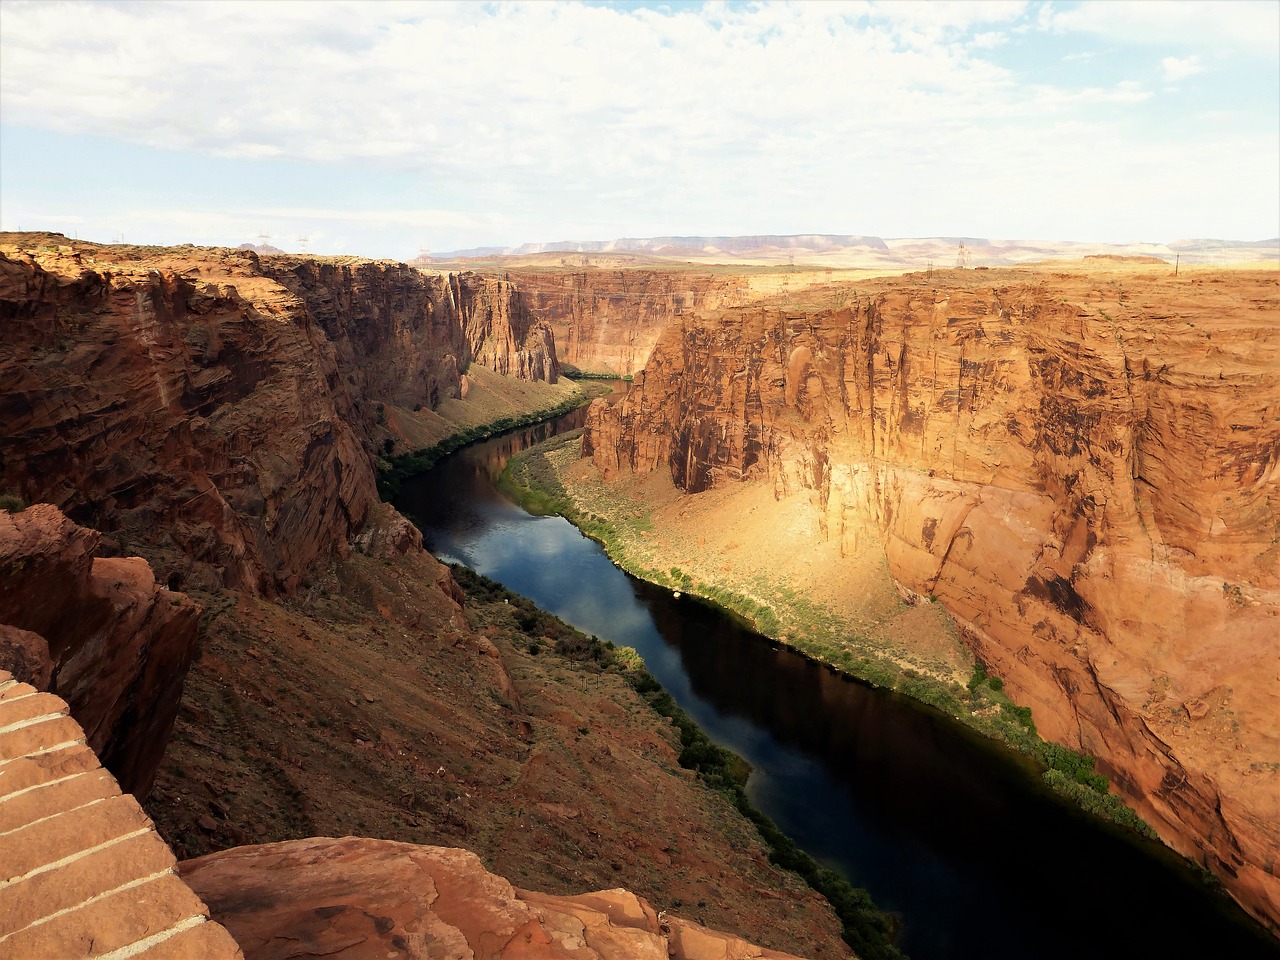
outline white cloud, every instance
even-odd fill
[[[1044,24],[1057,32],[1083,32],[1099,35],[1115,42],[1172,45],[1194,48],[1210,48],[1223,55],[1240,52],[1276,59],[1280,45],[1280,4],[1266,0],[1183,0],[1179,2],[1117,2],[1113,0],[1087,0],[1070,8],[1062,9],[1045,6]]]
[[[1009,83],[1004,72],[939,38],[939,32],[1017,11],[1004,3],[991,6],[890,4],[869,20],[865,5],[815,5],[724,8],[717,23],[685,7],[670,15],[548,3],[449,7],[407,5],[394,12],[380,4],[294,4],[179,3],[113,7],[96,4],[13,6],[6,10],[0,96],[7,121],[68,132],[89,132],[161,147],[257,158],[279,156],[329,162],[368,158],[418,167],[433,174],[498,167],[535,166],[553,176],[591,164],[621,165],[632,176],[657,172],[675,146],[688,158],[746,149],[779,128],[801,138],[843,121],[871,132],[901,128],[904,107],[925,111],[912,119],[980,113],[981,101]]]
[[[266,158],[334,170],[334,183],[370,184],[411,174],[418,195],[386,198],[362,214],[344,197],[286,198],[265,207],[158,200],[149,221],[246,237],[262,232],[455,237],[457,245],[646,234],[816,231],[906,233],[996,232],[1004,209],[1042,207],[1076,215],[1069,184],[1092,177],[1117,210],[1129,201],[1119,174],[1152,140],[1127,122],[1152,94],[1129,78],[1091,74],[1087,85],[1047,81],[1030,69],[1001,66],[1004,50],[1048,30],[1103,36],[1109,50],[1149,41],[1162,30],[1180,44],[1197,35],[1250,50],[1255,31],[1197,20],[1223,5],[1086,4],[1070,9],[1014,3],[801,3],[630,10],[562,3],[6,3],[0,42],[0,109],[7,124],[128,143],[244,162],[248,171]],[[1166,76],[1202,65],[1200,46],[1157,50]],[[1169,178],[1198,176],[1177,147],[1158,137]],[[1107,143],[1108,167],[1071,139],[1085,129],[1090,143]],[[1225,9],[1266,26],[1268,3]],[[6,212],[32,209],[6,194]],[[1046,62],[1065,59],[1050,43]]]
[[[1199,55],[1193,55],[1180,59],[1172,56],[1163,58],[1161,62],[1165,81],[1174,83],[1203,72],[1205,68],[1201,62]]]

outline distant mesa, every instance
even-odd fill
[[[963,243],[971,266],[1008,266],[1051,259],[1079,259],[1096,256],[1154,261],[1213,264],[1244,261],[1280,261],[1280,238],[1255,241],[1183,239],[1164,242],[1141,241],[1114,243],[1049,240],[992,239],[963,236],[889,238],[861,235],[797,234],[791,235],[701,236],[667,236],[644,239],[626,238],[604,241],[565,241],[523,244],[509,247],[490,246],[436,253],[433,262],[496,257],[533,257],[552,254],[624,255],[722,262],[816,264],[831,267],[922,269],[927,266],[948,266],[956,261],[957,251]]]
[[[482,247],[439,254],[437,258],[458,258],[503,255],[527,255],[543,253],[645,253],[663,256],[704,256],[710,253],[737,255],[758,255],[763,252],[798,250],[810,252],[863,247],[887,252],[885,241],[878,237],[842,235],[799,234],[793,235],[702,236],[668,236],[643,239],[626,238],[604,241],[564,241],[544,243],[528,243],[513,247]]]
[[[241,250],[249,250],[261,255],[267,255],[282,254],[286,251],[266,243],[259,244],[243,243],[235,248]]]

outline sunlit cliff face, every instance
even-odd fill
[[[690,494],[746,477],[770,484],[779,498],[807,491],[819,536],[838,540],[852,556],[873,536],[904,596],[939,598],[960,624],[971,648],[1032,711],[1041,734],[1095,754],[1116,784],[1172,845],[1208,865],[1256,914],[1280,917],[1275,851],[1280,848],[1280,774],[1257,761],[1278,751],[1273,641],[1280,628],[1280,399],[1273,372],[1280,367],[1280,346],[1271,334],[1280,318],[1274,275],[1239,273],[1174,279],[1161,267],[1127,274],[984,272],[928,281],[919,276],[859,285],[841,306],[793,303],[701,313],[666,327],[625,402],[592,407],[584,449],[604,475],[662,470]]]

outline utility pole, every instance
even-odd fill
[[[1178,276],[1180,260],[1180,254],[1175,254],[1175,277]]]

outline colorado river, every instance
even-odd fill
[[[747,788],[752,801],[814,857],[843,873],[901,919],[900,947],[915,960],[1029,958],[1237,957],[1280,956],[1276,943],[1165,851],[1065,807],[1044,789],[1035,771],[928,709],[845,678],[775,645],[706,605],[629,577],[610,562],[600,547],[560,517],[533,517],[501,496],[494,485],[508,457],[535,442],[581,424],[581,411],[554,422],[464,449],[425,474],[406,481],[395,505],[418,524],[432,553],[489,576],[589,634],[638,649],[656,679],[714,740],[746,758],[754,769]]]

